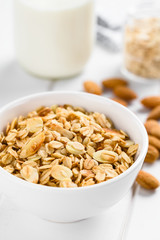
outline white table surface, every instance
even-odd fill
[[[137,187],[133,198],[132,194],[132,190],[117,204],[99,216],[79,222],[67,224],[60,224],[45,221],[28,213],[20,211],[17,206],[14,205],[11,200],[4,197],[0,198],[0,240],[8,240],[15,239],[19,240],[38,239],[40,240],[45,239],[68,240],[73,239],[82,240],[95,240],[99,239],[114,240],[139,240],[143,239],[148,240],[160,240],[160,234],[159,226],[160,218],[160,188],[152,193]],[[39,79],[29,75],[20,68],[15,59],[13,42],[12,9],[12,0],[0,0],[0,106],[1,106],[20,97],[33,93],[44,91],[59,90],[74,90],[83,91],[82,84],[84,80],[90,79],[99,82],[105,78],[112,76],[120,76],[121,54],[115,54],[109,53],[98,46],[95,47],[93,54],[83,73],[75,78],[64,80],[52,81]],[[139,99],[145,96],[150,95],[155,95],[160,94],[160,86],[157,84],[141,84],[130,82],[130,85],[137,93],[140,98],[135,100],[129,108],[143,121],[145,120],[147,113],[140,104]],[[109,4],[107,0],[98,0],[98,4],[104,7],[107,11],[109,7],[114,11],[114,7],[118,10],[126,9],[130,1],[124,0],[112,0]],[[144,164],[144,168],[155,175],[160,181],[160,162],[158,161],[151,165]],[[112,95],[106,92],[104,95],[109,97]]]

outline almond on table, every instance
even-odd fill
[[[160,183],[159,182],[155,177],[148,173],[142,170],[141,170],[138,175],[136,179],[137,183],[142,187],[146,189],[151,190],[158,188]]]
[[[83,83],[84,89],[86,92],[98,95],[101,95],[102,94],[102,90],[100,86],[96,83],[92,81],[86,81]]]
[[[160,138],[160,123],[159,125],[158,121],[154,120],[147,120],[145,124],[144,125],[148,133],[149,134],[154,136],[158,138]]]
[[[149,140],[149,144],[153,145],[155,147],[159,150],[160,150],[160,139],[157,138],[153,136],[150,135],[148,136]]]
[[[126,107],[128,106],[128,103],[124,100],[120,98],[110,98],[114,101],[117,102]]]
[[[102,83],[105,88],[113,89],[118,86],[127,86],[127,84],[128,84],[126,80],[119,78],[112,78],[108,79],[103,80],[103,82]]]
[[[149,114],[147,119],[156,119],[156,120],[160,119],[160,105],[159,105],[154,108],[153,109]]]
[[[160,105],[160,96],[149,96],[151,97],[146,97],[141,100],[141,102],[145,107],[149,108],[153,108],[159,105]]]
[[[153,146],[149,144],[149,145],[148,149],[147,154],[144,161],[148,163],[152,163],[156,160],[158,159],[159,155],[159,151],[157,150],[158,149]]]
[[[123,86],[118,86],[113,90],[115,91],[113,91],[116,96],[125,100],[132,100],[137,98],[137,94],[131,89],[129,87]]]

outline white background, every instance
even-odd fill
[[[153,192],[149,192],[138,187],[137,186],[134,195],[132,189],[122,201],[99,216],[79,222],[67,224],[61,224],[48,222],[27,213],[20,211],[17,206],[13,205],[12,200],[2,197],[0,203],[0,240],[21,239],[26,240],[31,239],[45,239],[68,240],[73,239],[82,240],[95,240],[99,239],[116,240],[124,239],[125,240],[160,240],[160,234],[159,226],[160,218],[160,188]],[[98,46],[96,46],[89,62],[81,75],[71,79],[52,81],[39,79],[31,76],[24,72],[16,63],[13,42],[13,31],[12,4],[12,0],[0,0],[0,106],[20,97],[36,92],[56,90],[83,90],[82,84],[84,80],[90,79],[100,83],[105,78],[112,76],[120,76],[120,68],[122,60],[121,53],[110,53]],[[147,113],[140,104],[139,99],[148,95],[155,95],[160,94],[160,88],[158,83],[150,83],[142,84],[130,82],[130,86],[137,92],[139,98],[132,103],[129,108],[143,121],[145,120]],[[102,8],[105,13],[117,19],[117,16],[123,16],[127,9],[130,5],[132,1],[122,0],[98,0],[97,5]],[[152,173],[160,180],[160,160],[151,165],[144,164],[144,169]],[[105,97],[109,96],[112,94],[105,92]]]

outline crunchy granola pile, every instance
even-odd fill
[[[139,76],[146,78],[152,78],[159,79],[160,77],[160,18],[146,18],[142,19],[138,19],[136,20],[131,24],[126,26],[125,33],[124,59],[125,63],[125,67],[131,72]]]
[[[122,173],[130,167],[134,161],[134,157],[138,148],[138,144],[134,144],[134,142],[130,140],[128,135],[121,130],[114,129],[113,123],[103,114],[96,112],[88,112],[81,108],[68,105],[60,106],[55,105],[50,107],[42,107],[29,113],[26,117],[20,116],[17,118],[13,119],[12,123],[7,125],[6,133],[1,133],[0,138],[0,165],[10,173],[29,182],[56,187],[78,187],[87,186],[106,181]]]

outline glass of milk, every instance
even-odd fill
[[[94,0],[14,0],[15,38],[16,54],[18,62],[29,72],[40,77],[49,78],[66,78],[77,74],[82,71],[92,52],[94,40]]]

